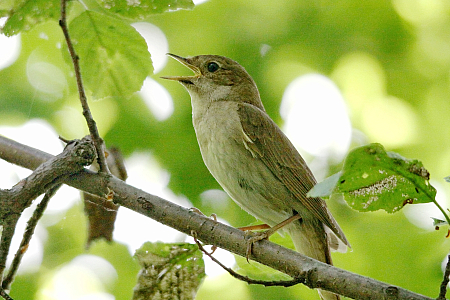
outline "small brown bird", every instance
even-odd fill
[[[265,111],[255,82],[242,66],[229,58],[213,55],[202,55],[188,58],[167,54],[194,71],[194,76],[162,77],[180,82],[190,93],[193,113],[193,124],[203,159],[210,172],[233,200],[246,211],[271,226],[275,226],[298,214],[298,219],[283,227],[290,235],[298,252],[331,265],[330,249],[347,248],[349,244],[343,232],[329,211],[325,202],[319,198],[307,198],[306,194],[316,183],[314,176],[301,156],[286,136]],[[323,290],[318,290],[322,299],[337,300],[339,296]]]

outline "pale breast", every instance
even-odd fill
[[[237,102],[217,101],[212,103],[200,117],[196,116],[195,109],[193,116],[194,126],[203,159],[210,172],[232,199],[248,212],[270,225],[277,224],[292,215],[292,211],[286,203],[285,199],[291,196],[287,190],[273,175],[260,159],[253,156],[245,146],[245,137],[237,114]]]

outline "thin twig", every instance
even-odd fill
[[[195,231],[192,231],[191,234],[200,250],[204,253],[212,260],[220,266],[225,270],[232,276],[237,279],[248,283],[249,284],[258,284],[266,286],[278,286],[289,287],[300,283],[304,283],[305,278],[301,277],[296,278],[292,280],[282,281],[272,281],[256,280],[240,274],[222,264],[219,260],[212,256],[212,254],[205,250],[198,239],[197,239]]]
[[[27,227],[24,233],[23,238],[19,247],[12,262],[9,270],[7,275],[2,283],[2,287],[7,290],[9,290],[10,286],[14,279],[16,273],[20,265],[23,256],[28,248],[31,239],[33,235],[38,222],[43,215],[49,201],[60,187],[61,187],[62,183],[59,183],[50,188],[45,194],[43,198],[36,208],[27,224]]]
[[[2,218],[3,228],[1,235],[0,242],[0,282],[4,281],[3,280],[3,276],[6,265],[7,256],[8,256],[11,243],[20,214],[14,213],[15,214],[10,214]]]
[[[445,298],[447,290],[447,286],[449,282],[450,278],[450,255],[446,258],[448,259],[447,262],[443,280],[440,286],[440,292],[438,297],[437,300],[443,300],[447,299]]]
[[[0,287],[0,296],[4,298],[6,300],[13,300],[13,298],[8,295],[4,289]]]
[[[62,29],[74,67],[74,70],[78,88],[80,101],[83,109],[83,114],[86,120],[90,134],[92,138],[97,154],[97,159],[99,166],[99,172],[102,173],[110,174],[110,172],[106,162],[104,147],[104,140],[100,137],[96,123],[92,116],[88,103],[83,84],[81,74],[79,63],[79,58],[75,51],[69,33],[66,18],[66,4],[67,0],[61,0],[61,16],[59,24]]]

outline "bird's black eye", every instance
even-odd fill
[[[215,62],[210,62],[207,64],[207,68],[209,72],[214,72],[218,70],[219,69],[219,65]]]

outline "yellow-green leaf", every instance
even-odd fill
[[[85,11],[71,22],[69,28],[80,63],[81,70],[84,82],[87,88],[91,91],[94,98],[97,99],[114,96],[127,97],[141,88],[144,80],[152,70],[152,66],[148,50],[147,45],[144,39],[133,27],[119,19],[107,16],[103,14],[92,11]]]
[[[193,9],[194,5],[193,0],[137,0],[133,1],[131,0],[127,1],[123,0],[97,0],[102,7],[110,12],[127,19],[136,21],[140,20],[144,20],[151,16],[155,14],[182,9]]]
[[[21,0],[11,1],[9,0],[5,1],[1,0],[2,4],[0,6],[0,17],[7,16],[8,18],[0,32],[7,36],[11,36],[30,29],[37,24],[49,20],[49,19],[58,20],[60,16],[60,5],[61,1],[57,0]]]

